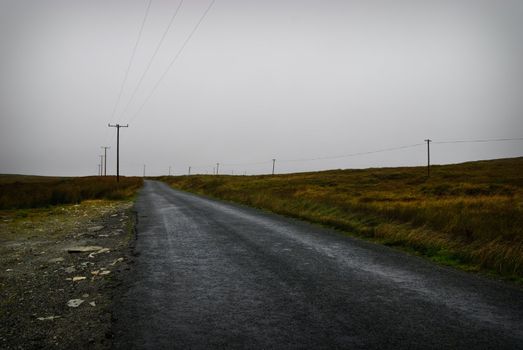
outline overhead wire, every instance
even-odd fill
[[[414,144],[382,149],[371,151],[354,153],[342,155],[332,156],[328,156],[312,158],[292,159],[285,159],[277,160],[280,162],[301,162],[321,160],[325,160],[345,158],[349,158],[349,157],[365,155],[379,153],[387,152],[404,149],[417,147],[425,144],[422,143]]]
[[[137,111],[131,118],[129,122],[133,122],[154,94],[155,92],[174,64],[178,59],[189,42],[204,20],[214,4],[216,0],[212,0],[200,18],[197,23],[188,36],[178,51],[164,71],[140,107]]]
[[[126,69],[120,88],[117,99],[113,108],[110,119],[111,121],[115,115],[123,93],[125,85],[127,81],[132,64],[133,64],[137,49],[142,37],[143,30],[149,14],[152,2],[152,0],[149,0],[146,7],[144,16],[142,20],[134,46]],[[109,131],[110,130],[106,129],[105,136],[105,140],[109,139],[107,136]],[[112,142],[115,136],[113,132],[111,137],[110,142]]]
[[[147,5],[145,14],[142,21],[137,38],[130,57],[125,73],[124,78],[121,84],[119,94],[111,115],[111,121],[114,116],[121,99],[124,89],[126,83],[129,75],[130,70],[134,61],[135,56],[137,48],[141,39],[143,31],[150,9],[153,0],[149,0]]]
[[[327,156],[311,158],[289,159],[278,159],[278,163],[302,162],[323,160],[338,159],[353,157],[358,156],[388,152],[405,149],[413,148],[426,145],[424,143],[418,143],[407,145],[382,149],[370,151],[353,153],[349,154],[333,156]],[[519,141],[523,140],[523,137],[519,138],[510,138],[488,139],[461,140],[443,141],[432,141],[432,144],[441,144],[464,143],[481,143],[490,142],[513,141]],[[259,165],[270,163],[270,160],[262,162],[243,163],[235,164],[227,164],[229,163],[220,164],[224,166],[236,166]]]
[[[333,156],[329,156],[312,158],[294,159],[277,159],[278,163],[296,162],[300,162],[322,160],[345,158],[355,156],[364,155],[378,153],[386,152],[416,147],[424,145],[424,143],[418,143],[414,144],[396,147],[364,152],[355,153],[343,155]],[[272,164],[272,158],[271,160],[254,162],[242,163],[221,163],[220,161],[220,166],[230,167],[235,166],[244,166],[259,165]],[[212,167],[216,164],[210,165],[204,165],[191,168],[203,168]]]
[[[184,1],[185,0],[181,0],[175,10],[175,11],[171,17],[169,22],[166,28],[163,33],[161,38],[158,43],[153,54],[149,60],[145,70],[143,72],[128,101],[120,116],[123,117],[134,99],[145,78],[151,67],[153,62],[157,55],[167,35],[175,20]]]
[[[289,159],[278,159],[278,163],[302,162],[323,160],[338,159],[346,158],[365,155],[387,152],[418,147],[426,145],[423,143],[417,143],[413,144],[407,145],[382,149],[370,151],[353,153],[349,154],[333,156],[328,156],[311,158]],[[510,138],[488,139],[461,140],[443,141],[432,141],[432,144],[441,144],[464,143],[480,143],[491,142],[514,141],[522,141],[523,137],[518,138]],[[230,164],[228,163],[220,163],[220,165],[225,166],[239,166],[258,165],[267,164],[271,162],[269,159],[268,161],[245,163]]]
[[[267,164],[272,162],[272,160],[267,160],[269,161],[265,161],[246,163],[239,163],[235,164],[225,163],[220,163],[221,166],[231,167],[232,166],[243,166],[260,165]]]
[[[512,141],[519,141],[523,140],[523,136],[519,138],[509,138],[489,139],[485,139],[465,140],[461,140],[441,141],[434,141],[431,143],[436,144],[445,144],[466,143],[486,143],[491,142]]]
[[[279,163],[312,161],[323,160],[347,158],[352,157],[387,152],[425,146],[427,143],[417,143],[408,145],[393,147],[370,151],[334,156],[329,156],[312,158],[290,159],[276,159]],[[513,141],[523,141],[523,137],[519,138],[511,138],[489,139],[463,140],[441,141],[432,141],[432,143],[437,144],[462,143],[490,142]],[[273,161],[271,160],[255,162],[241,163],[219,163],[221,167],[225,167],[257,165],[262,165],[269,164]],[[215,169],[216,163],[211,164],[191,166],[192,171],[203,170],[208,172],[212,169]]]

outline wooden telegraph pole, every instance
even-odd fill
[[[430,177],[430,143],[433,140],[427,139],[424,141],[427,142],[427,176]]]
[[[117,182],[119,182],[119,129],[122,128],[126,128],[130,125],[124,125],[116,124],[114,125],[108,124],[109,127],[115,127],[117,130]]]

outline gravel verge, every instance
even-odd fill
[[[122,292],[122,280],[131,267],[131,247],[134,241],[134,227],[135,217],[131,201],[86,201],[81,204],[29,210],[0,211],[0,325],[0,349],[69,349],[74,348],[109,349],[113,343],[111,325],[114,302]]]

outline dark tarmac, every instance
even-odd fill
[[[252,209],[174,190],[161,182],[147,181],[135,205],[138,214],[136,256],[123,298],[117,302],[113,331],[115,348],[122,349],[361,349],[523,349],[523,289],[510,284],[436,265],[426,260],[385,247],[345,236],[332,230]]]

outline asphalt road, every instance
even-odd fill
[[[136,205],[139,221],[137,226],[136,259],[126,295],[119,301],[114,327],[116,348],[163,349],[218,349],[227,348],[272,349],[276,348],[375,349],[399,348],[422,349],[523,349],[523,289],[478,276],[435,265],[420,258],[377,245],[343,236],[335,231],[252,209],[173,190],[159,182],[146,181]]]

